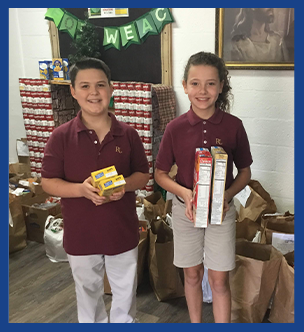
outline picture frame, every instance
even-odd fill
[[[228,69],[256,69],[269,70],[294,70],[294,8],[216,8],[216,31],[215,50],[216,54],[224,60]]]

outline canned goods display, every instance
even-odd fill
[[[53,112],[52,85],[50,83],[49,78],[19,78],[19,86],[23,117],[30,154],[36,149],[36,163],[31,170],[39,174],[39,163],[42,159],[45,145],[56,125],[60,116],[60,111]],[[155,158],[155,152],[158,148],[154,142],[153,130],[152,105],[152,96],[153,86],[151,83],[133,82],[123,82],[113,81],[113,91],[115,115],[116,119],[126,123],[136,130],[142,141],[149,164],[149,169],[153,174],[153,168],[152,163]],[[153,192],[154,179],[152,173],[152,177],[146,187],[141,189],[147,193]],[[40,161],[38,159],[37,149],[39,149],[39,155]],[[48,66],[47,60],[43,63]],[[67,118],[66,121],[71,120]]]

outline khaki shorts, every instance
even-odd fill
[[[217,271],[229,271],[234,269],[235,265],[235,224],[236,210],[233,201],[229,204],[230,208],[226,215],[224,220],[221,225],[212,225],[208,224],[207,228],[195,228],[193,223],[185,215],[185,204],[180,202],[174,195],[172,206],[172,221],[174,241],[174,265],[181,268],[186,268],[196,266],[202,263],[209,269]]]

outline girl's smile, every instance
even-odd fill
[[[192,65],[189,69],[188,75],[187,82],[183,81],[183,85],[185,93],[187,94],[192,106],[193,111],[200,117],[206,119],[212,116],[215,111],[215,104],[217,100],[219,95],[222,91],[223,86],[223,82],[220,82],[217,68],[212,66],[204,65]]]

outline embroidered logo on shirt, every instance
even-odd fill
[[[216,138],[216,145],[223,145],[223,144],[220,138]]]
[[[121,153],[122,153],[121,148],[118,146],[116,146],[116,152]]]

